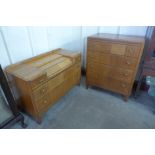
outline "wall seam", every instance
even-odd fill
[[[35,54],[32,44],[32,42],[29,29],[30,28],[26,27],[28,37],[30,46],[32,52],[32,56],[35,56]]]
[[[97,31],[97,33],[100,33],[100,26],[98,26]]]
[[[49,43],[48,31],[48,27],[46,27],[46,32],[47,44],[48,48],[47,46],[49,52],[50,49],[49,46],[50,48]]]
[[[8,58],[10,62],[11,65],[13,62],[11,58],[11,56],[7,45],[6,40],[3,33],[2,28],[1,26],[0,29],[0,33],[2,37],[3,42],[5,47]]]
[[[120,26],[118,26],[117,33],[119,36],[120,32]]]

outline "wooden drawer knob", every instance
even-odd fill
[[[43,79],[42,79],[38,81],[40,82],[38,83],[41,83],[45,80]]]
[[[43,100],[45,101],[42,103],[46,104],[47,102],[47,100]]]
[[[46,92],[45,91],[45,89],[42,89],[42,93]]]
[[[127,73],[122,74],[125,76],[126,76],[130,75]]]
[[[129,65],[132,63],[129,61],[125,62]]]
[[[129,51],[131,53],[133,53],[134,49],[132,48],[130,48]]]
[[[126,86],[126,84],[121,84],[121,85],[124,89]]]

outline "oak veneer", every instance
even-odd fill
[[[57,49],[49,52],[18,63],[8,66],[5,70],[12,84],[16,89],[13,90],[14,94],[20,98],[20,105],[26,112],[32,116],[39,122],[41,122],[42,115],[59,99],[75,85],[80,83],[81,71],[81,54],[78,52],[73,52],[61,49]]]
[[[123,35],[107,34],[97,34],[92,36],[88,37],[87,42],[87,56],[86,77],[86,82],[87,86],[92,85],[92,86],[96,86],[109,90],[119,93],[123,95],[124,95],[125,100],[127,100],[131,93],[131,92],[137,71],[143,50],[144,44],[144,37],[130,36]]]

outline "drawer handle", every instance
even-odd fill
[[[41,83],[45,80],[43,79],[42,79],[38,81],[40,82],[38,83]]]
[[[124,76],[128,76],[129,74],[128,73],[124,73]]]
[[[125,62],[129,65],[132,63],[129,61]]]
[[[121,85],[124,89],[126,86],[126,84],[121,84]]]
[[[133,53],[134,49],[132,48],[130,48],[129,51],[129,53]]]
[[[47,102],[47,100],[43,100],[45,101],[42,103],[46,104]]]
[[[45,91],[45,89],[42,89],[42,93],[46,92]]]

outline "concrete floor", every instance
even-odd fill
[[[41,128],[50,129],[129,129],[135,129],[140,128],[148,129],[155,128],[155,98],[148,96],[146,92],[142,92],[140,97],[136,100],[132,95],[129,99],[127,103],[123,101],[121,95],[117,94],[107,91],[95,88],[86,89],[84,84],[85,78],[82,78],[81,86],[76,86],[52,107],[49,110],[44,116],[42,124],[38,124],[25,114],[25,121],[28,125],[27,129],[28,128],[35,129]],[[11,128],[16,129],[22,128],[18,123]]]

